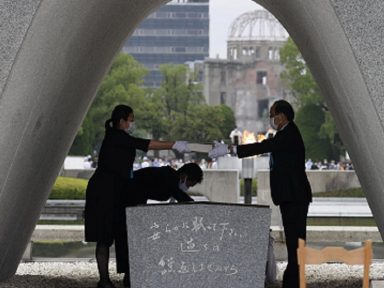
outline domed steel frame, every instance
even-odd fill
[[[258,9],[253,11],[244,13],[234,20],[229,29],[228,38],[229,41],[242,40],[255,40],[278,41],[286,41],[288,37],[288,33],[275,17],[270,13],[266,10],[262,9]]]

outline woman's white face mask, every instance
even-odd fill
[[[129,122],[129,127],[123,130],[127,133],[130,134],[132,134],[135,128],[135,122]]]

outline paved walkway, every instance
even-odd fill
[[[45,262],[38,262],[24,263],[20,264],[16,274],[13,278],[4,283],[0,283],[0,288],[19,288],[23,287],[34,288],[91,288],[96,287],[97,279],[96,263],[93,259],[88,261]],[[307,278],[308,288],[361,288],[362,278],[362,266],[350,266],[342,264],[323,264],[321,265],[311,265],[307,266]],[[372,282],[378,285],[382,284],[384,280],[384,262],[374,262],[371,267],[370,279],[381,280],[380,282]],[[267,286],[269,288],[281,288],[281,282],[282,272],[285,268],[286,262],[278,262],[278,274],[276,282]],[[122,275],[116,274],[115,265],[113,261],[110,266],[111,277],[118,287],[122,288]],[[373,288],[378,288],[384,286],[373,286]]]
[[[310,205],[308,213],[309,217],[372,217],[372,213],[367,202],[366,198],[351,198],[345,197],[341,198],[335,197],[314,197],[313,201]],[[257,204],[257,198],[252,196],[252,204]],[[244,203],[244,197],[239,197],[239,203]],[[197,201],[203,201],[207,199],[203,197],[199,198],[196,197],[196,199],[202,199]]]

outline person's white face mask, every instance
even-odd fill
[[[272,129],[277,130],[278,126],[278,125],[275,124],[274,117],[271,117],[270,120],[270,125]]]
[[[129,127],[123,130],[127,133],[130,134],[132,134],[135,128],[135,122],[129,122]]]
[[[189,188],[188,187],[186,183],[187,181],[187,176],[184,181],[180,180],[179,183],[179,189],[183,191],[183,192],[187,192]]]

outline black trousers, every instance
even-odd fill
[[[299,288],[299,273],[297,255],[298,239],[300,238],[306,240],[306,226],[309,203],[284,203],[280,204],[280,208],[286,241],[287,252],[288,256],[288,263],[285,271],[283,277],[283,288]]]

